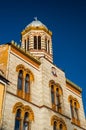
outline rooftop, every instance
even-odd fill
[[[42,22],[37,19],[37,17],[35,17],[33,21],[29,24],[26,26],[26,28],[30,26],[34,27],[38,27],[41,26],[47,28]]]

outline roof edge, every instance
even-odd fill
[[[21,46],[15,42],[14,41],[10,41],[12,42],[6,44],[10,45],[15,48],[28,57],[35,62],[40,65],[41,63],[38,59],[28,52],[24,50],[26,49],[21,48]]]
[[[71,85],[80,92],[82,92],[82,88],[77,85],[68,79],[66,79],[66,82]]]

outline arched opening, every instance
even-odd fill
[[[18,75],[18,79],[17,88],[20,90],[22,90],[23,80],[23,72],[24,71],[20,70]]]
[[[27,40],[27,51],[29,51],[29,37]]]
[[[23,126],[23,130],[29,130],[30,126],[29,115],[29,113],[27,111],[24,116]]]
[[[30,91],[30,75],[28,74],[26,74],[25,81],[25,93],[29,93]]]
[[[21,109],[18,109],[16,113],[15,122],[15,130],[20,130],[21,128]]]
[[[37,49],[37,36],[34,36],[34,49]]]
[[[41,36],[38,36],[38,48],[40,51],[41,47]]]
[[[61,123],[59,126],[59,130],[63,130],[63,125]]]
[[[56,88],[56,102],[57,110],[58,112],[61,107],[60,96],[59,92],[59,88]]]
[[[55,100],[54,93],[54,85],[51,85],[51,97],[52,105],[55,104]]]
[[[57,123],[58,122],[54,121],[53,130],[57,130]]]

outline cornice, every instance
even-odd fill
[[[82,89],[77,85],[68,79],[66,79],[66,83],[67,83],[77,90],[81,93],[82,91]]]
[[[52,36],[52,32],[44,27],[42,26],[38,27],[34,27],[30,26],[26,28],[20,33],[23,35],[32,30],[42,30],[49,34],[51,36]]]
[[[35,57],[31,54],[28,52],[24,50],[26,49],[21,48],[20,45],[16,45],[18,44],[11,42],[13,43],[9,43],[12,45],[10,46],[14,48],[23,54],[27,57],[34,61],[35,62],[39,65],[42,63]]]

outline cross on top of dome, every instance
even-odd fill
[[[34,17],[34,19],[31,23],[26,26],[26,28],[30,26],[34,27],[38,27],[42,26],[46,28],[47,28],[42,22],[37,19],[37,17]]]
[[[34,17],[34,20],[37,21],[38,20],[37,17]]]

